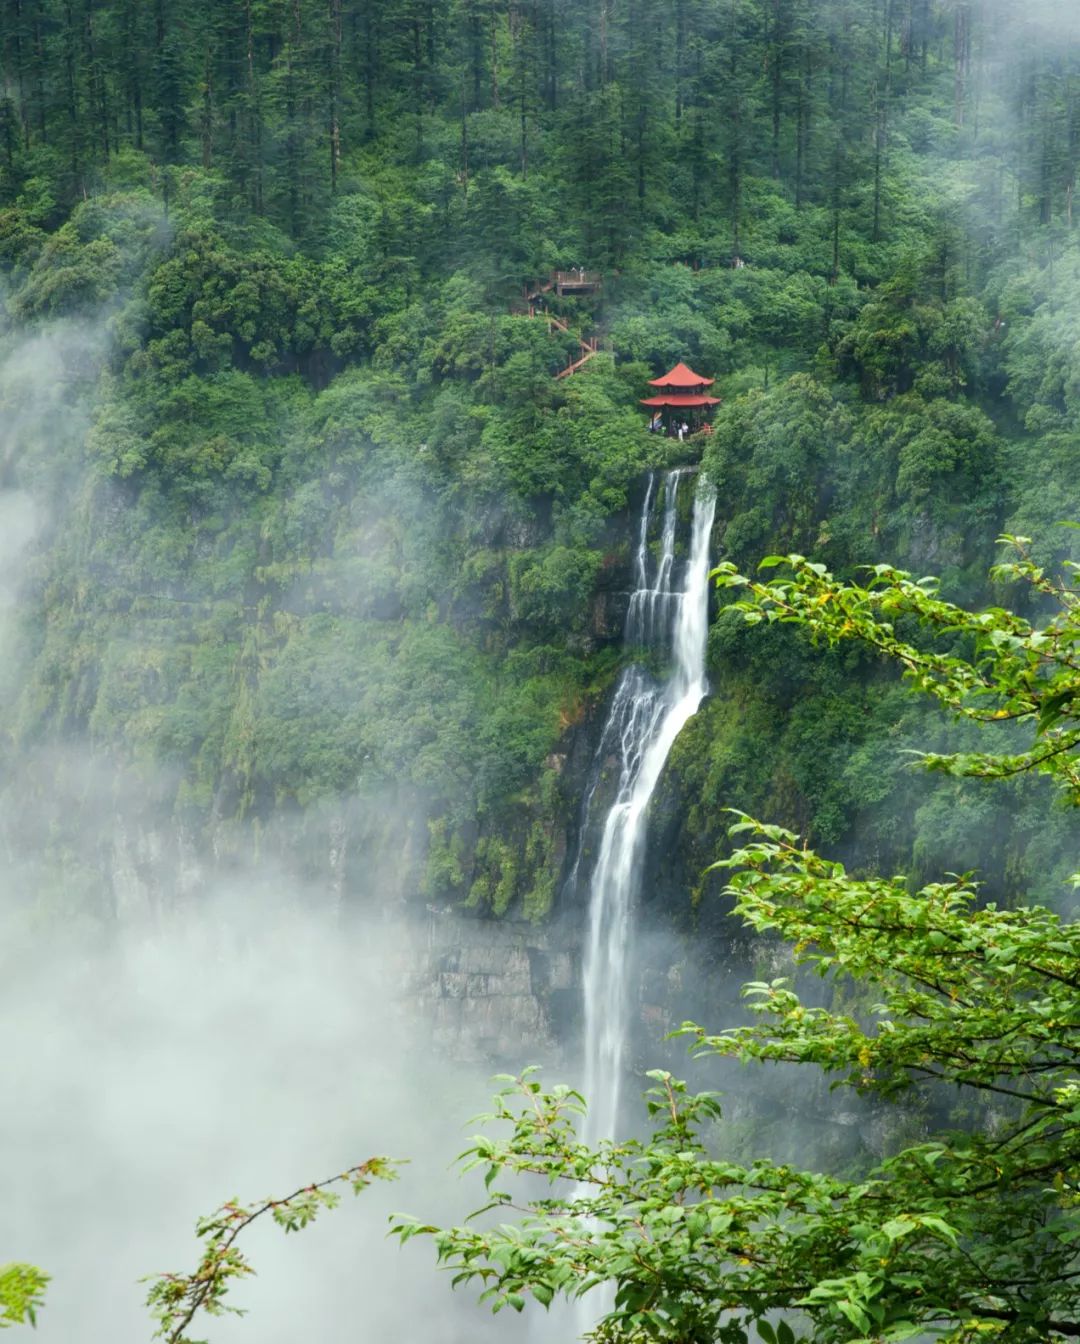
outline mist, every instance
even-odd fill
[[[36,534],[39,526],[38,512],[31,497],[24,491],[11,490],[0,492],[0,649],[7,643],[6,624],[17,598],[19,565],[20,559]]]
[[[197,1338],[329,1341],[422,1336],[436,1343],[488,1337],[495,1327],[467,1295],[453,1296],[422,1239],[403,1249],[385,1236],[391,1211],[458,1220],[482,1199],[475,1183],[460,1181],[452,1163],[490,1091],[485,1067],[454,1065],[436,1048],[410,991],[418,929],[390,906],[344,911],[331,883],[315,883],[287,859],[259,859],[257,838],[249,833],[223,854],[198,835],[173,827],[172,842],[132,835],[148,799],[168,797],[176,785],[166,771],[120,759],[84,737],[21,735],[18,724],[24,652],[41,636],[27,620],[46,545],[88,487],[80,443],[92,418],[91,377],[108,346],[104,324],[44,329],[0,360],[0,405],[6,409],[0,483],[0,681],[6,718],[0,786],[0,1044],[5,1090],[0,1116],[1,1258],[35,1262],[53,1276],[35,1336],[44,1343],[141,1344],[153,1333],[140,1278],[165,1271],[189,1272],[200,1257],[194,1223],[231,1197],[246,1203],[280,1195],[380,1154],[404,1161],[398,1182],[373,1186],[295,1238],[257,1224],[244,1240],[258,1275],[235,1288],[229,1300],[253,1315],[192,1325]],[[369,893],[393,875],[369,872]]]
[[[40,1264],[54,1276],[38,1333],[42,1340],[140,1341],[150,1337],[138,1277],[154,1272],[191,1269],[197,1259],[194,1220],[233,1196],[245,1201],[283,1193],[377,1154],[410,1159],[396,1185],[375,1186],[287,1244],[278,1228],[253,1229],[248,1246],[259,1279],[236,1290],[236,1305],[251,1306],[256,1318],[246,1327],[228,1320],[214,1327],[214,1338],[233,1338],[238,1329],[267,1342],[310,1336],[342,1342],[372,1331],[393,1338],[430,1311],[432,1341],[474,1337],[484,1321],[432,1271],[430,1247],[416,1243],[404,1252],[384,1238],[390,1210],[461,1217],[469,1196],[448,1165],[462,1145],[461,1123],[485,1097],[483,1076],[436,1062],[403,1010],[390,974],[403,949],[392,931],[352,936],[293,885],[246,890],[236,881],[210,890],[203,912],[182,911],[142,928],[118,927],[91,946],[53,926],[4,940],[8,951],[0,998],[0,1040],[8,1099],[0,1119],[7,1252]]]

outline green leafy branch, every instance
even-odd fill
[[[499,1190],[464,1225],[443,1230],[402,1217],[393,1228],[403,1241],[419,1234],[433,1237],[438,1259],[458,1283],[477,1283],[493,1310],[524,1308],[529,1297],[547,1307],[557,1294],[577,1300],[605,1282],[615,1285],[615,1306],[591,1332],[596,1341],[747,1344],[753,1332],[768,1344],[796,1344],[795,1329],[775,1317],[782,1312],[814,1322],[814,1340],[903,1339],[919,1333],[909,1285],[916,1280],[929,1285],[917,1316],[924,1322],[950,1319],[929,1294],[955,1292],[958,1231],[934,1208],[908,1208],[911,1193],[877,1177],[855,1182],[759,1160],[748,1167],[716,1158],[705,1139],[720,1110],[714,1094],[690,1095],[685,1084],[658,1070],[646,1099],[654,1130],[649,1140],[584,1146],[574,1135],[580,1100],[565,1087],[544,1091],[530,1073],[507,1083],[485,1122],[510,1129],[503,1137],[478,1136],[460,1158],[466,1168],[482,1167],[489,1190],[506,1178],[542,1176],[555,1191],[519,1202]],[[474,1221],[494,1209],[513,1210],[516,1221],[491,1226]]]
[[[797,961],[813,964],[821,975],[843,972],[883,991],[883,1001],[875,1006],[873,1030],[845,1015],[805,1007],[783,979],[745,987],[756,1013],[768,1018],[768,1025],[734,1029],[714,1037],[697,1032],[701,1049],[737,1057],[816,1063],[860,1089],[892,1095],[922,1078],[942,1078],[1056,1112],[1062,1071],[1080,1070],[1080,927],[1039,906],[1010,911],[976,904],[977,888],[963,876],[910,892],[902,878],[853,878],[841,864],[823,859],[782,828],[743,818],[732,830],[745,842],[713,869],[727,870],[736,913],[758,932],[777,932],[795,945]]]
[[[226,1303],[225,1298],[234,1281],[256,1272],[237,1242],[242,1233],[257,1220],[268,1214],[286,1233],[301,1231],[323,1211],[334,1208],[341,1202],[337,1187],[347,1186],[357,1196],[374,1180],[394,1180],[398,1163],[384,1157],[376,1157],[320,1182],[304,1186],[284,1198],[269,1198],[257,1204],[244,1206],[233,1200],[224,1204],[212,1215],[197,1222],[196,1234],[204,1243],[202,1258],[192,1274],[164,1273],[152,1277],[146,1301],[158,1326],[153,1337],[169,1344],[206,1344],[190,1338],[185,1332],[200,1311],[212,1316],[245,1314],[242,1309]]]
[[[750,623],[775,622],[801,625],[818,641],[833,645],[852,639],[899,663],[912,685],[955,714],[982,723],[1029,723],[1035,728],[1031,745],[1021,752],[924,754],[919,758],[929,768],[957,775],[1002,778],[1032,770],[1052,775],[1074,801],[1080,800],[1080,769],[1075,754],[1080,742],[1080,594],[1074,584],[1079,568],[1071,562],[1065,566],[1065,578],[1055,578],[1030,558],[1028,538],[1006,535],[999,540],[1016,555],[991,571],[998,582],[1025,583],[1054,609],[1039,626],[1009,610],[995,607],[974,613],[940,598],[937,578],[913,578],[909,573],[883,564],[865,567],[870,577],[866,584],[840,584],[823,566],[797,554],[767,557],[760,565],[764,570],[787,564],[791,576],[766,582],[741,575],[731,564],[721,564],[712,573],[718,586],[743,593],[736,606]],[[922,631],[928,638],[920,645],[897,632],[900,621]],[[968,657],[952,651],[965,646],[973,650]],[[949,644],[948,652],[934,645]]]
[[[960,1089],[983,1105],[979,1123],[959,1132],[939,1128],[851,1179],[759,1161],[743,1167],[716,1156],[718,1104],[662,1073],[652,1074],[649,1139],[587,1147],[575,1135],[583,1100],[564,1088],[545,1093],[531,1076],[508,1081],[488,1122],[497,1132],[476,1137],[462,1161],[483,1170],[489,1193],[482,1220],[447,1230],[399,1220],[398,1235],[428,1234],[455,1283],[477,1283],[493,1308],[582,1296],[603,1282],[615,1286],[614,1306],[591,1332],[600,1342],[687,1344],[791,1344],[799,1320],[818,1344],[882,1344],[922,1335],[953,1344],[1044,1344],[1048,1339],[1080,1339],[1080,926],[1036,905],[1007,911],[984,903],[970,875],[950,875],[913,893],[900,877],[858,877],[801,845],[792,832],[739,815],[735,852],[721,864],[736,911],[756,932],[781,935],[822,976],[866,983],[880,999],[861,1016],[806,1004],[783,978],[746,986],[755,1021],[714,1035],[685,1023],[692,1050],[750,1061],[812,1064],[837,1083],[889,1098],[926,1083]],[[952,712],[981,724],[1018,723],[1034,730],[1027,751],[923,758],[954,773],[1003,777],[1022,769],[1046,772],[1080,803],[1074,748],[1080,741],[1080,601],[1071,583],[1052,579],[1030,561],[1022,539],[1012,538],[1016,561],[997,570],[999,580],[1026,581],[1053,611],[1040,627],[1009,611],[966,612],[940,599],[935,581],[876,566],[866,586],[842,584],[801,556],[788,557],[792,576],[763,584],[721,565],[718,582],[739,592],[747,620],[795,623],[826,644],[855,639],[900,664],[915,686]],[[488,1214],[504,1208],[515,1220],[491,1227]],[[546,1198],[534,1194],[537,1175],[553,1188]],[[501,1190],[523,1177],[524,1198]]]

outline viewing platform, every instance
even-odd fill
[[[560,297],[567,296],[578,297],[598,292],[602,288],[603,273],[576,268],[566,270],[556,270],[551,272],[547,280],[534,282],[526,287],[526,297],[529,302],[539,298],[544,294],[553,292]]]

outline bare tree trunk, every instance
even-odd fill
[[[491,73],[492,101],[492,106],[497,109],[500,105],[498,54],[498,43],[495,0],[491,0],[490,21]]]
[[[888,144],[888,119],[891,99],[892,67],[893,0],[885,0],[884,63],[883,79],[876,89],[877,111],[875,133],[872,241],[877,242],[881,240],[882,179]]]
[[[29,149],[30,143],[29,120],[25,94],[24,67],[22,47],[22,0],[14,0],[15,27],[14,40],[14,54],[17,73],[17,88],[19,119],[21,132],[21,138],[25,148]]]
[[[340,85],[342,44],[342,19],[341,0],[329,0],[330,35],[329,108],[329,147],[331,191],[336,194],[338,184],[341,156],[340,108],[341,89]]]
[[[208,40],[204,50],[204,70],[202,112],[200,120],[201,161],[204,169],[211,168],[213,157],[213,126],[214,122],[213,95],[213,52],[211,44]]]
[[[685,56],[686,32],[685,0],[677,0],[676,15],[675,76],[675,121],[677,126],[681,123],[684,110],[683,90],[682,79]]]
[[[463,74],[461,89],[461,146],[460,150],[461,164],[461,177],[464,203],[467,208],[469,187],[469,150],[465,78]]]
[[[262,155],[261,151],[262,131],[259,89],[255,65],[254,23],[251,0],[245,0],[246,50],[250,133],[253,162],[252,191],[252,203],[256,212],[261,212],[263,203],[262,178]]]
[[[970,74],[971,36],[971,17],[970,0],[956,0],[954,15],[954,121],[957,126],[963,126],[965,122],[968,82]]]
[[[512,41],[516,52],[517,60],[519,107],[519,134],[520,168],[523,181],[528,175],[528,122],[527,85],[528,67],[525,37],[528,25],[527,16],[514,4],[508,14]]]

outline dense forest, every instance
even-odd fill
[[[1048,617],[1047,574],[1080,557],[1080,228],[1073,207],[1080,159],[1080,18],[1056,0],[0,0],[0,847],[24,931],[121,925],[136,905],[178,910],[201,894],[209,866],[281,864],[302,891],[330,891],[338,907],[371,924],[401,913],[567,931],[580,942],[581,911],[566,880],[605,705],[629,652],[621,644],[635,526],[651,472],[697,464],[718,493],[711,552],[726,574],[752,575],[763,557],[794,552],[838,577],[802,572],[794,590],[760,589],[755,627],[738,607],[741,589],[714,595],[707,656],[710,694],[674,744],[651,814],[643,914],[710,968],[733,952],[725,874],[705,873],[732,849],[727,808],[787,830],[755,832],[736,852],[751,873],[780,861],[814,894],[853,910],[869,891],[911,933],[941,874],[978,870],[942,907],[941,939],[961,939],[972,910],[1015,952],[1003,909],[1022,899],[1068,913],[1074,864],[1070,801],[1035,771],[909,768],[916,749],[971,762],[980,740],[957,663],[931,664],[962,689],[935,706],[910,697],[901,670],[920,674],[922,651],[890,662],[856,602],[849,627],[799,607],[797,619],[770,619],[801,582],[825,603],[849,602],[862,565],[941,576],[940,601],[917,589],[898,606],[899,641],[926,617],[982,669]],[[683,442],[647,431],[647,381],[685,360],[721,397],[710,431]],[[751,962],[778,929],[874,977],[881,964],[809,917],[766,909],[742,891]],[[993,1021],[972,1015],[970,1073],[996,1089],[1000,1059],[985,1056],[994,1033],[1022,1031],[1011,1013],[1017,995],[1040,1002],[1043,985],[985,973]],[[786,1018],[788,1054],[748,1032],[740,1047],[761,1057],[870,1072],[863,1041],[829,1056]],[[899,1319],[830,1303],[821,1339],[907,1338]],[[694,1299],[693,1325],[632,1337],[725,1338],[721,1299],[694,1284],[673,1288],[672,1302]],[[1067,657],[1059,701],[999,686],[1003,716],[1054,725],[1074,702]],[[799,1303],[799,1247],[782,1297],[768,1298],[775,1264],[746,1271],[765,1344],[771,1311]],[[701,1102],[662,1092],[672,1145],[712,1113]],[[1024,1295],[996,1337],[1034,1342],[1051,1328]],[[492,1247],[512,1306],[519,1287],[498,1244],[439,1248],[469,1272]],[[1033,538],[1020,564],[989,575],[1002,532]],[[478,1153],[494,1173],[539,1169],[524,1148]],[[584,270],[601,283],[575,295],[543,289],[552,271]],[[846,1204],[822,1226],[822,1275],[847,1231]],[[1031,1244],[1053,1223],[1042,1191],[1023,1207]],[[957,609],[1007,606],[994,641]],[[1076,1273],[1074,1247],[1052,1245],[1062,1300]],[[844,862],[853,883],[818,866],[809,846]],[[935,1242],[915,1278],[929,1284],[943,1263]],[[912,1102],[903,1124],[923,1123],[937,1103]],[[956,1340],[989,1337],[995,1308]],[[1072,1020],[1048,990],[1049,1030]],[[1041,926],[1042,949],[1066,939],[1053,920]],[[566,1098],[542,1098],[560,1134]],[[904,872],[887,891],[865,875]],[[730,1041],[707,1038],[707,1052],[733,1054]]]
[[[646,469],[672,459],[672,444],[647,434],[637,402],[646,380],[681,357],[715,377],[724,400],[704,461],[720,492],[716,553],[746,567],[770,549],[812,552],[838,570],[883,558],[941,574],[954,596],[980,598],[997,530],[1032,532],[1048,555],[1074,544],[1056,525],[1076,513],[1073,194],[1080,137],[1075,26],[1048,7],[954,0],[681,0],[662,6],[605,0],[201,5],[9,0],[1,18],[0,254],[5,274],[5,346],[35,353],[4,364],[5,480],[37,498],[44,520],[9,684],[4,752],[39,755],[9,826],[39,828],[71,872],[98,859],[64,850],[73,786],[57,786],[48,743],[81,734],[116,767],[109,787],[156,819],[223,842],[274,816],[289,819],[317,867],[345,832],[368,857],[399,848],[407,812],[409,871],[391,889],[537,919],[550,909],[580,781],[559,773],[568,743],[602,700],[618,663],[612,596],[623,583],[629,521]],[[997,884],[1054,880],[1053,835],[997,825],[985,798],[912,782],[898,765],[907,716],[871,664],[811,663],[795,637],[762,651],[721,620],[713,633],[714,698],[679,745],[672,780],[689,884],[720,843],[719,805],[752,805],[830,844],[886,846],[885,861],[932,866],[975,819],[994,840],[979,864]],[[523,288],[559,265],[603,271],[600,295],[552,302],[569,331],[524,317]],[[601,352],[571,378],[552,377],[595,337]],[[64,387],[65,407],[42,416],[39,380]]]

